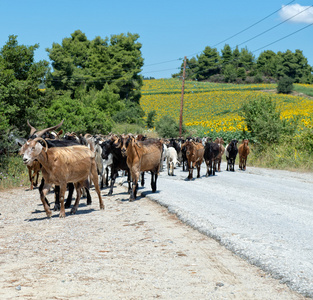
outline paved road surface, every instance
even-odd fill
[[[206,170],[204,164],[201,173],[201,178],[197,178],[190,181],[186,180],[187,172],[182,172],[180,168],[175,169],[175,177],[169,177],[165,169],[160,175],[157,186],[158,192],[154,194],[151,193],[150,182],[150,174],[146,174],[146,186],[138,191],[168,208],[170,212],[177,214],[181,220],[205,234],[216,239],[230,250],[271,274],[296,291],[313,298],[313,174],[297,173],[248,167],[246,172],[240,171],[236,165],[235,172],[225,172],[226,166],[225,162],[222,166],[222,171],[213,177],[205,177]]]

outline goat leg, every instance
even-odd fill
[[[91,180],[94,184],[94,187],[97,193],[99,200],[99,204],[100,210],[103,210],[105,208],[103,202],[101,195],[101,193],[100,188],[98,182],[98,177],[97,172],[95,164],[94,167],[91,171]]]
[[[76,199],[73,207],[72,208],[70,213],[73,214],[75,214],[76,213],[78,209],[79,203],[81,196],[82,193],[81,190],[82,185],[79,183],[75,183],[76,195]]]
[[[41,191],[40,192],[40,198],[42,202],[44,208],[47,216],[48,217],[50,218],[52,214],[52,213],[46,201],[46,197],[45,197],[46,195],[49,191],[51,187],[51,185],[47,185],[45,183]]]
[[[59,217],[61,218],[65,218],[66,214],[65,213],[65,209],[64,200],[66,188],[67,184],[66,183],[61,185],[60,186],[60,212]]]
[[[55,186],[54,190],[55,194],[55,200],[54,211],[59,211],[60,209],[60,188],[59,186]]]
[[[71,203],[74,191],[74,185],[73,183],[69,183],[67,184],[68,190],[68,194],[67,199],[65,204],[65,208],[69,208],[71,207]]]

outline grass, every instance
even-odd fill
[[[15,187],[30,186],[28,175],[28,171],[27,167],[23,164],[21,156],[15,155],[2,155],[0,158],[0,191],[8,189]]]
[[[305,95],[311,97],[313,97],[313,85],[301,84],[294,84],[294,90],[295,92],[303,94],[305,97]]]

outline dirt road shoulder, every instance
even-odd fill
[[[146,198],[130,203],[125,188],[119,186],[114,189],[114,197],[105,196],[108,190],[102,190],[106,210],[100,212],[96,194],[92,189],[93,202],[91,206],[85,206],[86,200],[82,199],[77,215],[69,215],[68,209],[66,219],[60,219],[55,211],[51,219],[47,219],[39,199],[38,190],[30,191],[23,188],[0,192],[0,299],[7,299],[149,299],[305,299],[300,295],[290,290],[287,286],[274,279],[260,270],[234,255],[216,242],[180,222],[175,216],[168,213],[166,209]],[[48,197],[53,203],[53,193]]]

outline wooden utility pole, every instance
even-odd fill
[[[181,139],[182,136],[182,124],[183,112],[183,108],[184,92],[185,79],[186,67],[186,57],[185,55],[184,60],[183,74],[182,81],[182,88],[181,97],[180,114],[179,131],[179,135]]]

